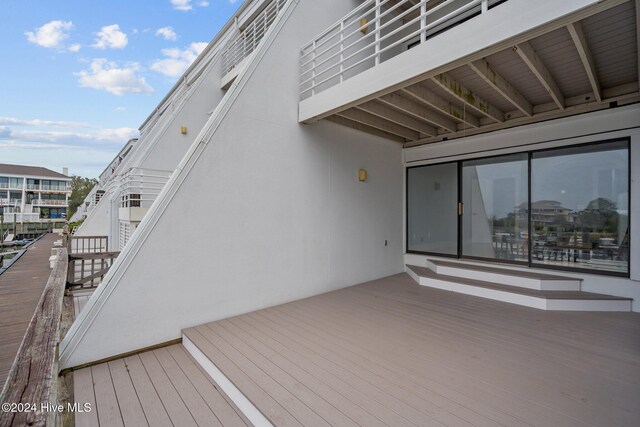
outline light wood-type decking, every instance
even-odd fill
[[[49,261],[54,240],[59,239],[59,235],[48,233],[28,247],[24,254],[0,276],[0,390],[5,382],[27,328],[37,306],[50,274]]]
[[[189,329],[184,333],[273,424],[281,426],[307,425],[426,426],[636,426],[640,417],[640,313],[547,312],[420,286],[404,273],[349,288]]]
[[[234,405],[219,391],[218,387],[196,363],[181,345],[174,345],[85,368],[73,372],[74,382],[74,401],[83,405],[90,402],[92,408],[91,412],[78,412],[75,416],[75,426],[99,426],[103,427],[118,426],[244,426],[250,425]]]

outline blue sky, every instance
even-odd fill
[[[106,3],[81,0],[0,0],[0,107],[0,162],[41,166],[60,171],[63,166],[69,167],[71,174],[96,177],[130,137],[137,136],[137,129],[184,71],[241,4],[241,0],[112,0]]]

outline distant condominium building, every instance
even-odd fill
[[[71,191],[70,180],[66,167],[61,173],[42,167],[6,164],[0,164],[0,212],[3,216],[4,222],[50,222],[63,221],[67,218],[68,206],[68,201]]]

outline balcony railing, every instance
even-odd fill
[[[40,190],[45,191],[65,192],[70,191],[70,189],[65,186],[53,185],[40,185]]]
[[[34,199],[32,203],[35,206],[67,206],[67,201],[65,200],[49,199]]]
[[[23,204],[21,199],[14,199],[4,198],[0,198],[0,205],[7,206],[14,206]]]
[[[4,213],[4,222],[14,222],[14,216],[15,218],[15,222],[40,222],[40,213]]]
[[[272,0],[258,16],[249,24],[233,39],[228,43],[223,52],[222,61],[222,76],[227,74],[253,52],[260,42],[286,2],[286,0]]]
[[[120,190],[121,198],[120,207],[150,207],[171,176],[172,171],[137,168],[133,168],[121,177]]]
[[[0,189],[21,190],[22,190],[23,186],[22,184],[16,185],[15,185],[8,183],[2,182],[4,183],[0,183]]]
[[[305,99],[340,83],[400,54],[410,48],[478,14],[485,12],[493,6],[507,0],[445,0],[433,6],[434,0],[367,0],[340,20],[302,47],[300,62],[300,98]]]

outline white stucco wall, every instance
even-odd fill
[[[298,93],[298,65],[300,41],[309,38],[354,5],[337,0],[330,2],[291,2],[292,15],[255,69],[238,78],[247,84],[242,87],[236,82],[229,91],[241,90],[219,126],[200,135],[209,141],[203,149],[190,151],[180,165],[182,169],[136,231],[134,244],[129,244],[60,347],[62,367],[70,367],[177,338],[184,328],[402,272],[402,196],[403,170],[401,145],[329,123],[306,126],[297,123]],[[357,178],[360,167],[367,170],[370,178],[362,184]]]
[[[406,149],[404,155],[406,166],[441,163],[449,161],[490,156],[599,141],[617,138],[630,138],[631,168],[630,268],[630,278],[613,277],[594,274],[559,272],[557,274],[582,278],[584,291],[634,298],[632,309],[640,313],[640,105],[633,105],[596,112],[469,137]],[[426,255],[405,254],[405,262],[426,266]],[[542,272],[554,272],[546,269]]]

